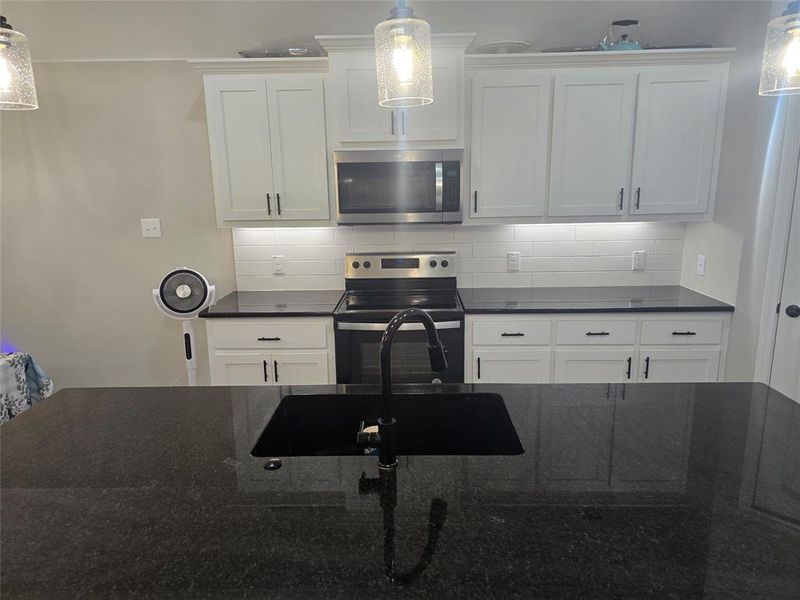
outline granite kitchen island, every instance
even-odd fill
[[[375,456],[281,456],[281,467],[249,453],[284,396],[326,393],[374,394],[375,388],[335,386],[83,389],[65,389],[2,427],[2,535],[2,598],[565,598],[800,598],[800,405],[759,384],[621,384],[617,385],[453,385],[408,387],[404,392],[483,392],[501,394],[525,452],[507,456],[400,456],[394,498],[368,484],[379,473]],[[385,574],[388,551],[402,576],[392,583]]]

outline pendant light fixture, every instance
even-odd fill
[[[759,95],[770,96],[800,94],[800,0],[789,3],[783,14],[769,23],[766,37],[759,90]]]
[[[26,36],[19,32],[14,31],[4,16],[0,16],[0,110],[30,110],[38,108],[38,104],[30,56]]]
[[[375,47],[378,88],[378,103],[385,107],[413,107],[426,105],[433,102],[433,92],[431,50],[431,33],[429,24],[425,21],[414,17],[413,9],[407,6],[404,0],[397,0],[396,6],[391,10],[389,19],[378,24],[375,29]]]

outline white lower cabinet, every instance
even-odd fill
[[[568,314],[549,317],[534,314],[500,315],[468,315],[466,321],[466,353],[465,376],[468,383],[625,383],[703,382],[718,381],[723,373],[729,321],[729,314],[679,313],[651,316],[647,314],[625,313],[605,316]]]
[[[486,383],[546,383],[550,382],[551,360],[551,353],[549,349],[541,350],[515,349],[511,350],[481,349],[473,352],[473,359],[475,382]]]
[[[335,383],[334,337],[332,319],[324,317],[293,318],[206,319],[208,341],[211,385],[282,385],[303,384],[307,385]]]
[[[555,370],[553,382],[558,383],[592,383],[601,382],[612,383],[627,382],[635,378],[636,358],[636,351],[634,347],[619,349],[609,349],[605,348],[588,350],[555,350]]]

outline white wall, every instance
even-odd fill
[[[234,229],[234,244],[238,290],[297,289],[344,289],[343,256],[346,252],[452,250],[458,252],[458,282],[460,287],[558,287],[589,286],[674,285],[679,283],[685,225],[681,223],[617,223],[609,224],[563,225],[559,224],[476,227],[459,226],[400,229],[353,227],[299,229]],[[647,254],[647,269],[638,273],[631,271],[633,250],[644,250]],[[507,273],[506,252],[521,252],[521,272]],[[285,274],[272,274],[272,255],[284,255]]]

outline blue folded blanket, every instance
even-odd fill
[[[15,352],[7,354],[0,353],[0,423],[4,422],[23,412],[36,403],[52,394],[53,388],[52,381],[38,364],[26,353]]]

